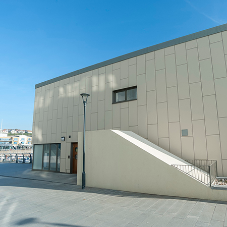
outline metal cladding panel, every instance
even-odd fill
[[[165,48],[182,43],[186,42],[206,36],[225,31],[227,30],[227,24],[224,24],[219,26],[208,29],[188,35],[168,41],[158,44],[129,53],[109,60],[89,66],[67,74],[51,79],[35,85],[35,89],[58,81],[74,76],[78,75],[82,73],[86,72],[99,68],[112,64],[131,58],[161,49]]]

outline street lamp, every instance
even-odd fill
[[[86,117],[86,107],[87,99],[90,95],[86,93],[81,93],[80,96],[81,94],[84,106],[84,121],[83,136],[83,165],[82,180],[82,189],[86,188],[85,187],[85,133]]]

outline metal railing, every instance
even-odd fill
[[[33,158],[33,154],[32,153],[28,153],[24,154],[23,153],[19,154],[16,153],[12,154],[14,153],[10,154],[0,154],[0,162],[9,163],[32,163]]]
[[[196,159],[194,160],[185,160],[190,164],[181,165],[175,164],[171,165],[173,166],[182,172],[199,181],[208,186],[212,186],[217,176],[217,161],[213,160],[202,160]]]
[[[33,148],[23,148],[13,149],[9,149],[5,148],[5,149],[0,148],[0,155],[3,154],[14,154],[19,153],[17,154],[26,153],[33,153]]]
[[[209,160],[199,159],[195,159],[193,160],[184,160],[187,162],[207,172],[209,172],[209,170],[208,166],[212,165],[213,162],[215,162],[215,160]]]

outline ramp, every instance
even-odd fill
[[[169,165],[173,166],[183,173],[195,179],[208,186],[209,186],[213,183],[210,182],[210,177],[209,173],[192,164],[192,162],[188,162],[163,149],[149,141],[130,131],[126,131],[112,130],[112,131],[140,148],[149,153],[155,157]],[[204,167],[204,163],[202,163],[203,165]]]

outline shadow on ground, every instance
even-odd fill
[[[35,224],[40,224],[40,226],[44,226],[46,225],[51,226],[55,226],[70,227],[81,227],[83,226],[75,225],[66,224],[60,223],[43,222],[38,220],[40,219],[36,218],[25,218],[25,219],[15,222],[15,224],[13,225],[18,226],[27,226],[25,225],[29,226]]]
[[[76,174],[70,174],[53,172],[45,171],[32,171],[32,164],[18,163],[0,163],[0,176],[5,176],[17,178],[29,179],[33,180],[46,181],[58,183],[63,183],[72,184],[76,185],[77,181]]]

